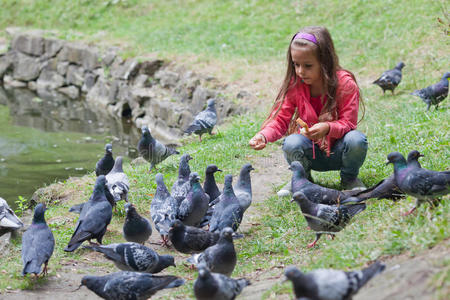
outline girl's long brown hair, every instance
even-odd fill
[[[294,64],[292,60],[291,51],[292,44],[302,47],[313,47],[321,66],[321,73],[326,90],[327,100],[322,109],[323,112],[330,112],[335,119],[337,117],[336,98],[335,100],[338,83],[336,72],[343,69],[339,64],[339,60],[335,50],[333,41],[329,32],[325,27],[317,26],[309,26],[298,31],[311,34],[316,37],[317,45],[302,39],[293,40],[294,36],[292,38],[287,51],[287,68],[285,76],[268,118],[262,123],[261,129],[269,122],[275,118],[281,108],[282,104],[289,89],[297,84],[298,77],[296,76]],[[288,128],[288,134],[294,133],[297,128],[295,121],[298,117],[298,110],[296,110]],[[356,82],[354,75],[350,72],[346,70],[353,78]],[[364,115],[364,104],[360,101],[363,108],[363,117]]]

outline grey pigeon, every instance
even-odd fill
[[[291,181],[292,193],[298,192],[302,192],[309,200],[315,203],[328,204],[330,205],[339,203],[341,201],[346,199],[351,196],[351,192],[345,192],[332,189],[320,186],[309,181],[307,177],[306,173],[302,165],[299,161],[292,161],[289,168],[293,173]]]
[[[149,171],[150,173],[153,167],[164,160],[168,157],[174,154],[180,154],[174,148],[164,145],[157,140],[152,136],[148,127],[143,125],[142,129],[142,136],[138,143],[138,147],[139,155],[151,163]]]
[[[374,198],[381,199],[388,199],[396,201],[405,197],[405,193],[402,192],[396,183],[394,173],[389,178],[384,179],[374,186],[365,190],[361,191],[353,196],[357,198],[361,201]],[[420,162],[417,160],[421,157],[423,157],[423,154],[416,150],[412,150],[408,155],[407,161],[407,165],[414,165],[421,168]],[[349,201],[345,200],[340,203],[345,203]]]
[[[115,202],[122,200],[128,201],[129,181],[127,176],[124,172],[122,166],[122,156],[117,156],[114,166],[110,172],[106,176],[108,190],[113,197]]]
[[[106,144],[105,147],[105,155],[96,163],[96,167],[95,172],[96,172],[96,176],[103,175],[107,175],[112,169],[115,163],[115,161],[112,154],[112,145],[110,144]]]
[[[175,276],[165,275],[161,276],[145,273],[125,271],[121,271],[103,276],[84,276],[81,281],[81,286],[85,286],[103,299],[114,300],[144,300],[149,298],[158,291],[163,289],[179,287],[186,282],[182,279]]]
[[[211,135],[213,129],[217,122],[217,114],[215,106],[215,99],[209,99],[207,102],[207,108],[196,115],[193,121],[185,131],[189,135],[193,133],[199,135],[200,142],[202,141],[201,136],[207,132]]]
[[[210,198],[210,202],[214,200],[221,194],[219,189],[217,186],[214,174],[216,171],[222,172],[222,170],[218,168],[215,164],[211,164],[206,167],[205,174],[205,180],[203,186],[203,188],[206,194],[208,194]]]
[[[409,215],[424,202],[429,202],[433,205],[437,203],[438,197],[443,196],[449,193],[450,175],[450,171],[444,171],[442,172],[425,169],[413,164],[408,165],[403,155],[398,152],[392,152],[387,157],[387,164],[392,163],[394,166],[394,173],[396,184],[403,192],[416,198],[416,205],[404,215]]]
[[[297,269],[294,265],[286,268],[285,273],[286,278],[292,282],[295,296],[296,299],[327,300],[351,300],[354,295],[371,279],[385,269],[385,265],[380,262],[375,262],[368,267],[360,271],[356,271],[346,272],[338,270],[328,269],[317,269],[306,274]]]
[[[182,221],[185,225],[192,226],[198,226],[208,209],[209,205],[209,197],[203,190],[199,182],[199,177],[197,172],[190,173],[190,179],[189,177],[191,188],[186,197],[181,203],[179,207],[178,214],[178,219]]]
[[[382,73],[382,75],[376,80],[372,83],[381,87],[383,91],[383,95],[385,92],[385,90],[391,90],[392,94],[394,94],[394,90],[399,84],[402,78],[402,70],[405,65],[403,62],[399,62],[394,69],[388,70]]]
[[[188,154],[183,154],[180,159],[178,173],[178,178],[174,183],[171,190],[171,194],[174,199],[177,200],[179,206],[186,196],[190,189],[190,185],[189,178],[191,172],[190,170],[189,161],[193,158]]]
[[[447,97],[449,88],[449,84],[450,72],[446,72],[438,83],[434,84],[422,89],[414,91],[411,95],[419,96],[427,105],[427,112],[431,105],[435,105],[435,109],[438,109],[439,104]]]
[[[250,206],[252,199],[252,192],[251,179],[250,172],[254,169],[250,163],[244,165],[241,169],[236,185],[234,187],[234,192],[239,201],[240,204],[244,211]]]
[[[156,230],[160,233],[162,239],[163,245],[167,246],[168,241],[169,229],[172,223],[176,219],[178,212],[178,204],[176,200],[171,196],[166,187],[161,173],[159,173],[155,176],[155,180],[157,185],[156,192],[152,201],[150,209],[152,219],[155,225]]]
[[[24,226],[23,225],[22,221],[18,218],[9,206],[6,201],[6,200],[0,197],[0,236],[1,236],[9,232],[13,233],[16,229],[17,230]]]
[[[231,276],[236,264],[237,260],[236,253],[233,242],[233,231],[230,227],[226,227],[221,231],[219,240],[216,244],[207,248],[203,253],[195,254],[187,260],[192,264],[198,266],[201,264],[205,264],[211,272],[220,273],[229,276]]]
[[[152,233],[152,228],[150,222],[145,218],[139,215],[134,206],[130,203],[126,203],[124,207],[127,214],[123,227],[123,235],[125,239],[129,242],[133,242],[143,244],[147,241]]]
[[[217,243],[220,237],[219,233],[215,233],[206,231],[202,229],[190,226],[186,226],[179,220],[175,220],[171,225],[169,232],[169,238],[172,244],[175,248],[179,252],[187,254],[198,253],[203,251],[209,247]]]
[[[55,244],[55,240],[52,232],[46,223],[45,216],[46,206],[40,202],[35,208],[32,223],[22,237],[22,258],[23,264],[22,277],[26,274],[34,274],[39,275],[41,272],[41,267],[44,263],[44,267],[42,273],[47,276],[47,267],[50,257],[52,256]]]
[[[174,262],[174,257],[170,255],[160,255],[153,250],[143,245],[128,242],[130,243],[125,243],[105,245],[89,245],[84,247],[104,254],[106,258],[112,261],[120,270],[131,271],[153,273],[157,273],[170,266],[176,266]]]
[[[199,275],[194,284],[194,293],[197,300],[232,300],[236,298],[242,291],[246,286],[250,285],[250,281],[244,278],[238,279],[234,279],[230,278],[225,275],[218,273],[213,273],[203,264],[198,267],[198,271]]]
[[[112,207],[105,196],[106,182],[105,176],[101,175],[97,178],[92,196],[90,198],[84,205],[70,241],[64,251],[71,252],[77,249],[84,241],[93,239],[95,238],[101,245],[103,236],[104,235],[112,217]]]
[[[82,203],[74,205],[69,208],[69,212],[71,212],[75,213],[80,214],[85,203]],[[115,205],[115,200],[114,203]]]
[[[293,201],[297,202],[310,228],[316,232],[316,238],[312,243],[308,245],[308,248],[314,247],[322,234],[329,234],[333,236],[335,232],[339,232],[348,224],[352,217],[361,212],[366,208],[365,203],[361,203],[349,205],[331,205],[319,204],[312,202],[301,192],[296,192],[293,196]]]
[[[209,230],[212,232],[220,232],[227,227],[231,227],[235,231],[237,230],[242,220],[244,212],[244,208],[240,204],[239,200],[236,196],[233,189],[232,182],[232,175],[230,174],[225,175],[224,186],[222,194],[217,198],[218,202],[214,207],[211,219],[209,223],[210,225]]]

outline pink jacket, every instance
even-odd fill
[[[326,148],[328,154],[335,141],[341,138],[349,131],[356,129],[358,117],[359,99],[360,96],[358,86],[350,73],[344,70],[337,71],[338,83],[338,87],[336,92],[337,110],[337,119],[328,121],[330,128],[328,135],[326,137]],[[311,127],[313,125],[319,122],[319,117],[309,102],[310,96],[310,91],[309,86],[298,80],[297,84],[288,91],[280,109],[276,117],[264,126],[260,132],[265,136],[268,142],[273,142],[279,139],[285,135],[288,129],[291,120],[296,108],[298,109],[299,117]],[[301,132],[299,127],[298,132]]]

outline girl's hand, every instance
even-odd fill
[[[257,133],[249,142],[249,146],[255,150],[260,150],[266,147],[267,141],[265,137],[265,136],[260,133]]]
[[[309,132],[304,131],[302,130],[301,134],[302,134],[310,139],[314,141],[316,141],[320,139],[328,134],[330,129],[329,124],[325,122],[321,122],[315,124],[309,128]]]

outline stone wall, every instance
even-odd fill
[[[120,56],[120,49],[111,47],[104,49],[76,42],[70,42],[48,37],[43,32],[36,31],[32,32],[16,32],[11,34],[11,41],[7,52],[0,54],[0,80],[7,86],[18,88],[27,88],[36,92],[39,97],[48,98],[48,94],[61,94],[68,98],[84,100],[91,108],[119,118],[124,117],[131,118],[137,127],[147,124],[152,130],[169,140],[179,137],[197,113],[205,107],[208,98],[215,98],[219,121],[232,114],[241,113],[242,109],[224,97],[222,87],[215,82],[214,78],[203,76],[161,60],[140,61],[134,58],[124,59]]]

